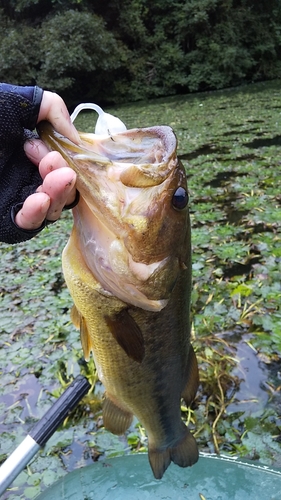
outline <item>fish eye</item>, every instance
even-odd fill
[[[188,194],[186,190],[182,187],[178,187],[174,193],[172,199],[172,204],[175,209],[180,210],[184,209],[187,206],[188,202]]]

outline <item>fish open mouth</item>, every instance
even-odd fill
[[[110,136],[99,136],[95,134],[79,133],[81,143],[76,145],[56,132],[49,123],[39,124],[39,133],[44,142],[52,149],[60,152],[70,166],[77,174],[77,188],[80,193],[80,202],[73,212],[82,254],[88,267],[101,285],[101,293],[110,294],[131,305],[153,311],[160,311],[167,303],[171,288],[170,282],[174,283],[175,267],[179,265],[177,259],[173,260],[169,255],[156,251],[151,245],[154,255],[148,256],[144,254],[147,246],[146,238],[151,238],[150,219],[163,216],[159,208],[163,204],[171,177],[177,165],[176,151],[177,141],[171,128],[164,126],[130,130]],[[163,272],[168,285],[169,293],[163,285],[157,291],[153,285]],[[135,239],[142,239],[142,246],[138,252],[134,252],[129,242]],[[171,277],[167,277],[170,271]]]

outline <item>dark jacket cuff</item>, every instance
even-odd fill
[[[16,224],[15,219],[17,214],[21,209],[24,203],[18,203],[11,207],[10,216],[14,233],[16,233],[16,236],[14,236],[15,242],[16,243],[28,240],[32,238],[42,231],[46,227],[51,224],[57,221],[52,221],[45,219],[39,228],[34,229],[30,230],[21,228]],[[73,208],[78,204],[80,197],[79,191],[76,191],[76,196],[74,201],[70,205],[66,205],[63,210],[67,210]]]
[[[45,228],[47,224],[47,220],[44,220],[40,227],[35,229],[29,230],[21,228],[16,224],[15,219],[15,218],[17,214],[21,209],[23,205],[23,203],[18,203],[12,207],[10,213],[11,219],[13,226],[14,232],[15,230],[18,235],[18,242],[25,241],[35,236],[39,233]]]
[[[4,83],[0,83],[0,93],[5,92],[5,93],[14,94],[29,101],[30,105],[31,105],[30,110],[30,114],[28,117],[28,124],[25,125],[25,127],[31,130],[35,129],[42,99],[44,90],[37,86],[18,86]]]

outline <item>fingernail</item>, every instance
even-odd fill
[[[29,154],[28,155],[30,159],[37,159],[37,155],[36,154],[37,150],[36,143],[35,145],[33,141],[26,141],[24,144],[24,151]]]
[[[73,124],[74,123],[71,123],[71,127],[73,132],[73,142],[77,143],[77,145],[80,141],[80,137],[78,132]]]
[[[40,209],[41,213],[45,216],[49,208],[50,204],[50,199],[51,198],[47,197],[46,198],[41,204]],[[46,196],[48,196],[47,194]]]
[[[39,165],[40,159],[40,150],[38,140],[37,141],[37,142],[30,141],[26,141],[24,144],[24,150],[29,159],[37,166]]]

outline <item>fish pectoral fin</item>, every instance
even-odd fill
[[[87,326],[87,324],[85,319],[75,305],[72,307],[71,314],[71,319],[75,327],[79,329],[80,331],[80,337],[83,351],[85,360],[89,361],[90,358],[90,354],[93,349],[93,348],[90,335]]]
[[[186,385],[182,393],[182,396],[185,402],[188,407],[194,399],[196,395],[198,389],[199,383],[199,374],[197,360],[193,347],[190,344],[189,356],[187,365],[187,369],[186,380],[187,380]]]
[[[104,427],[114,434],[120,435],[124,434],[126,430],[130,427],[131,423],[132,423],[133,417],[132,413],[122,408],[118,403],[113,401],[107,393],[103,405],[103,419]]]
[[[127,309],[123,309],[123,310],[113,316],[105,316],[105,320],[110,331],[115,339],[119,345],[125,352],[130,358],[139,363],[141,363],[144,357],[145,353],[144,341],[142,333],[140,328],[134,319],[129,313]]]
[[[156,479],[161,479],[165,471],[171,462],[172,461],[181,467],[186,467],[191,466],[197,462],[199,455],[196,441],[183,422],[183,436],[174,446],[164,449],[155,449],[149,447],[148,450],[149,461],[154,475]]]

